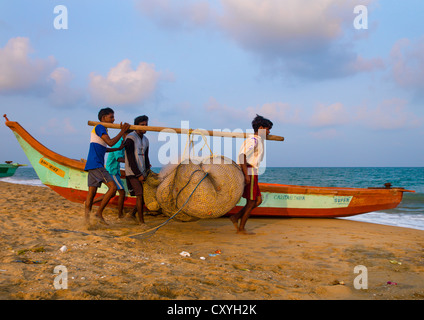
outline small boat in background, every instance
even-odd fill
[[[0,178],[13,176],[15,173],[18,167],[23,166],[27,166],[24,164],[12,163],[12,161],[5,161],[5,163],[4,164],[0,164]]]
[[[402,200],[404,192],[415,192],[401,188],[394,188],[387,184],[381,188],[345,188],[287,185],[279,184],[259,183],[263,199],[262,204],[252,212],[252,216],[290,217],[295,218],[330,218],[351,216],[359,214],[381,210],[396,208]],[[85,160],[76,160],[65,157],[47,148],[30,135],[19,123],[10,121],[6,117],[6,124],[13,132],[43,184],[47,186],[65,198],[74,202],[83,203],[86,199],[88,191],[87,182],[87,174],[84,170]],[[135,197],[127,196],[124,206],[133,208],[137,202]],[[228,214],[234,214],[244,206],[245,199],[241,198],[239,202]],[[113,197],[108,205],[117,206],[118,197]],[[97,191],[101,194],[108,190],[103,184]]]

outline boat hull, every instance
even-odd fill
[[[258,207],[253,210],[251,216],[276,217],[299,218],[327,218],[344,217],[387,209],[397,208],[402,199],[402,192],[387,193],[386,195],[379,194],[378,199],[374,193],[352,196],[351,204],[344,206],[334,206],[332,207],[327,204],[323,204],[322,207],[315,208],[305,207],[297,207],[284,204],[284,200],[279,204],[273,203],[269,204],[271,198],[283,198],[290,197],[294,194],[288,194],[283,192],[279,193],[263,193],[264,202]],[[48,186],[54,191],[65,198],[73,202],[84,203],[87,195],[87,191],[49,185]],[[125,207],[134,208],[135,204],[135,197],[127,197],[124,204]],[[239,203],[227,215],[234,214],[241,210],[245,202],[242,198]],[[117,206],[118,202],[118,197],[113,197],[109,203],[109,206]],[[322,197],[321,202],[328,202],[328,198]],[[318,198],[316,201],[320,201]]]
[[[411,192],[400,188],[367,189],[363,188],[331,188],[308,186],[300,186],[259,183],[263,200],[261,205],[252,211],[252,216],[323,218],[344,217],[375,211],[395,208],[401,202],[404,192]],[[87,181],[87,174],[84,170],[85,162],[64,157],[46,148],[35,139],[16,122],[6,121],[6,125],[12,130],[31,163],[42,183],[70,201],[81,203],[85,201],[88,192]],[[133,208],[136,203],[136,198],[128,195],[123,206]],[[233,214],[239,211],[245,204],[245,199],[241,198],[239,202],[228,214]],[[117,195],[109,201],[109,206],[116,206],[118,202]],[[106,192],[107,188],[103,185],[98,191],[98,196]]]
[[[18,167],[22,166],[21,164],[15,163],[7,163],[5,164],[0,164],[0,178],[13,176],[15,173]]]

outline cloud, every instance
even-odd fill
[[[214,97],[210,97],[208,101],[204,107],[207,114],[215,118],[218,123],[226,125],[224,124],[236,123],[239,121],[243,124],[249,117],[245,110],[238,109],[221,103],[217,101]],[[216,118],[215,115],[220,115]],[[226,117],[222,117],[223,114]]]
[[[350,116],[343,104],[338,102],[328,106],[320,104],[315,108],[315,112],[311,117],[309,124],[313,127],[326,127],[339,126],[347,124],[350,120]]]
[[[208,2],[209,1],[189,0],[182,1],[164,0],[157,0],[153,1],[149,0],[138,0],[136,3],[136,7],[141,13],[150,17],[161,26],[172,29],[191,29],[206,25],[212,22],[214,13]]]
[[[364,128],[374,131],[382,131],[405,130],[421,127],[424,123],[424,119],[420,118],[408,109],[408,101],[396,98],[387,99],[378,104],[376,108],[370,108],[363,106],[352,109],[348,108],[341,103],[334,103],[330,105],[324,105],[320,104],[315,108],[314,112],[305,124],[311,129],[310,133],[313,138],[325,140],[339,138],[344,134],[343,129],[348,126],[360,130]]]
[[[357,55],[355,60],[353,60],[347,65],[348,71],[353,72],[351,73],[364,72],[370,72],[385,68],[386,66],[382,58],[376,58],[366,59],[363,57],[359,55]]]
[[[409,110],[408,106],[409,102],[407,100],[396,98],[383,100],[374,108],[370,108],[366,106],[367,105],[354,108],[349,108],[339,102],[328,105],[319,104],[315,108],[313,113],[307,122],[308,127],[324,130],[328,133],[334,133],[333,128],[345,126],[364,127],[376,130],[392,130],[416,128],[423,124],[424,120]]]
[[[330,140],[340,138],[343,133],[339,130],[332,128],[330,129],[323,129],[318,131],[314,131],[310,133],[312,137],[322,140]]]
[[[290,74],[305,78],[318,79],[349,76],[356,73],[373,71],[385,67],[381,59],[377,58],[368,59],[357,54],[352,48],[355,41],[359,38],[357,32],[367,33],[368,31],[354,29],[353,24],[355,16],[353,10],[356,5],[370,6],[378,0],[285,0],[221,0],[213,7],[208,1],[188,1],[164,0],[158,1],[138,0],[138,7],[142,13],[152,19],[161,26],[179,30],[176,26],[187,28],[199,28],[212,25],[226,35],[241,47],[259,57],[266,71],[280,74]]]
[[[43,98],[47,98],[51,105],[55,107],[71,107],[78,104],[84,97],[83,91],[71,87],[72,74],[68,69],[61,67],[57,67],[57,61],[53,56],[43,59],[37,59],[30,57],[34,51],[28,38],[20,37],[9,39],[4,48],[0,48],[0,94],[34,95]]]
[[[414,91],[416,93],[423,95],[422,92],[424,89],[424,36],[420,40],[414,41],[405,38],[397,41],[394,45],[391,51],[390,56],[392,67],[392,75],[395,82],[400,86],[406,89]]]
[[[0,48],[0,94],[17,93],[26,93],[31,92],[37,94],[44,94],[50,85],[49,80],[49,75],[53,70],[58,62],[51,56],[45,59],[33,59],[30,55],[33,51],[28,38],[20,37],[9,39],[4,48]]]
[[[367,106],[355,107],[349,107],[340,102],[336,102],[328,105],[320,103],[315,106],[312,113],[306,112],[306,108],[292,106],[288,103],[280,102],[275,102],[267,103],[257,106],[248,106],[241,109],[232,107],[218,102],[215,98],[211,97],[205,105],[205,111],[223,125],[233,127],[242,124],[250,124],[251,120],[258,114],[270,119],[276,127],[285,124],[290,124],[303,127],[311,132],[316,138],[331,138],[336,136],[340,128],[351,127],[363,127],[375,130],[394,130],[416,128],[424,124],[424,119],[419,117],[409,110],[407,100],[397,98],[387,99],[378,104],[376,108],[368,108]]]
[[[283,53],[297,53],[325,46],[328,41],[337,37],[342,33],[340,19],[335,14],[331,14],[331,5],[338,1],[320,0],[316,1],[294,0],[283,1],[275,0],[221,0],[225,12],[220,19],[222,27],[232,38],[243,46],[251,50],[267,51],[271,54]]]
[[[50,118],[45,125],[40,126],[40,131],[42,134],[56,136],[54,135],[61,134],[75,134],[79,131],[72,125],[70,118],[59,119],[55,118]]]
[[[278,102],[265,103],[259,106],[250,106],[240,109],[225,105],[218,102],[215,98],[211,97],[205,106],[205,111],[209,114],[225,115],[225,117],[217,117],[218,121],[221,118],[221,122],[225,122],[233,124],[237,123],[250,124],[254,117],[258,114],[268,118],[275,123],[285,124],[288,123],[300,123],[300,110],[292,107],[288,103]]]
[[[59,67],[54,70],[50,75],[50,77],[54,83],[52,90],[48,97],[51,104],[56,107],[72,107],[77,105],[85,99],[85,93],[80,89],[72,88],[71,83],[73,76],[69,70],[63,67]]]
[[[151,97],[158,87],[159,80],[164,79],[171,80],[170,76],[165,76],[163,78],[161,73],[155,70],[155,65],[141,62],[135,70],[131,67],[131,60],[125,59],[117,64],[116,66],[111,68],[106,77],[93,73],[90,74],[90,81],[89,88],[91,96],[94,102],[115,105],[128,105],[142,102]]]
[[[359,4],[372,4],[373,0],[364,1],[350,0],[290,0],[286,1],[274,0],[221,0],[225,12],[220,19],[222,28],[234,41],[247,50],[256,54],[261,59],[266,70],[274,69],[280,74],[289,74],[304,78],[320,79],[349,76],[358,72],[372,71],[384,67],[380,58],[367,59],[358,55],[353,49],[354,35],[352,23],[354,19],[353,8]]]
[[[393,130],[415,128],[423,125],[424,122],[422,118],[417,117],[415,114],[408,110],[408,101],[397,98],[390,99],[383,100],[375,109],[371,109],[364,106],[358,109],[354,117],[355,120],[358,124],[363,125],[376,130]]]
[[[284,124],[293,123],[295,124],[300,122],[300,116],[301,110],[293,107],[290,104],[281,102],[272,102],[270,103],[265,103],[260,106],[254,107],[247,107],[246,112],[247,116],[252,119],[258,114],[270,119],[275,122],[283,123]]]

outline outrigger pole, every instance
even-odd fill
[[[190,134],[221,137],[239,138],[243,138],[245,139],[253,133],[233,132],[227,132],[211,130],[195,129],[173,128],[166,127],[146,126],[134,125],[130,125],[130,130],[140,130],[158,132],[164,132],[182,134]],[[122,128],[120,124],[114,124],[109,123],[92,121],[88,121],[88,126],[95,126],[100,124],[107,128],[118,129]],[[265,140],[280,141],[284,141],[284,137],[273,135],[268,135]]]

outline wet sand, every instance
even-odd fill
[[[96,300],[118,299],[225,300],[331,300],[335,299],[364,300],[410,299],[419,300],[424,299],[424,231],[338,219],[281,219],[251,218],[246,227],[256,235],[237,235],[229,218],[186,222],[172,221],[150,236],[142,239],[128,237],[143,231],[138,224],[125,220],[119,220],[115,208],[107,209],[104,215],[110,226],[96,225],[88,227],[84,224],[84,209],[82,204],[72,203],[45,187],[37,187],[0,182],[0,299],[12,300],[27,299]],[[56,266],[64,266],[68,273],[67,288],[54,288],[63,269],[54,273]],[[168,218],[161,216],[145,215],[145,222],[152,227],[158,225]],[[184,251],[191,254],[188,258],[179,254]],[[68,247],[66,252],[59,251],[62,246]],[[367,288],[354,288],[366,284]],[[356,266],[366,267],[355,271]]]

